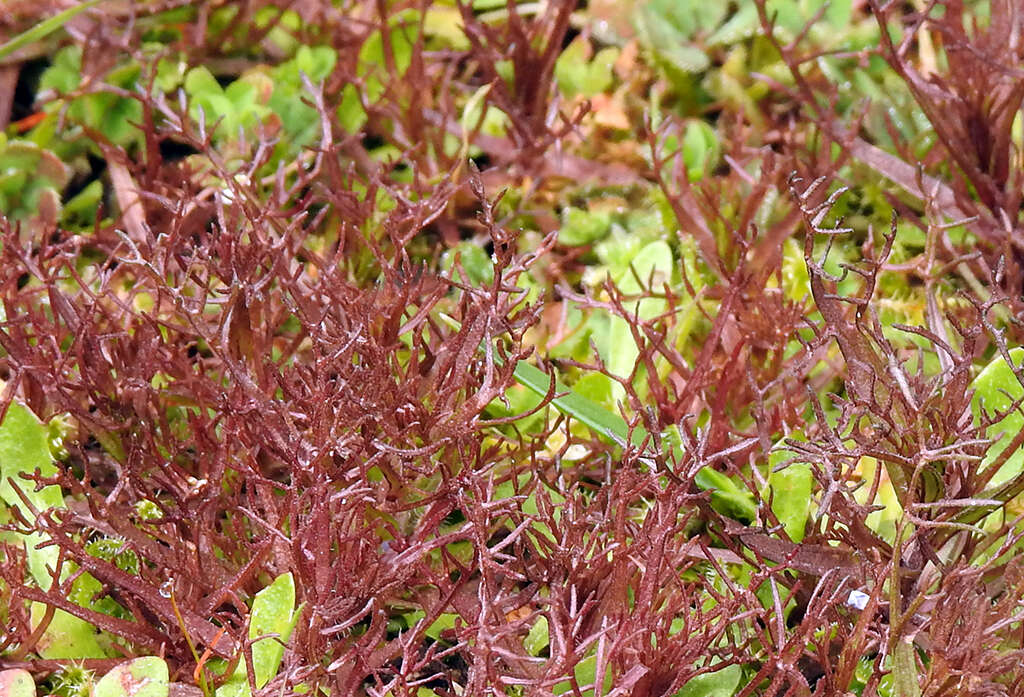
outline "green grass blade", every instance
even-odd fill
[[[562,413],[578,421],[597,433],[621,446],[625,445],[629,436],[629,427],[622,417],[612,413],[590,400],[572,391],[556,379],[555,390],[556,397],[550,403]],[[550,385],[550,376],[534,366],[524,361],[519,361],[514,372],[515,380],[541,397],[547,395]],[[639,426],[633,430],[632,443],[639,447],[648,436],[647,431]]]
[[[622,417],[611,412],[587,398],[572,391],[556,379],[555,386],[556,397],[550,403],[563,414],[579,421],[598,434],[622,446],[626,444],[629,434],[629,426]],[[756,506],[749,491],[741,487],[726,475],[709,467],[701,467],[694,480],[699,488],[712,492],[712,505],[721,512],[740,520],[751,521],[756,518]],[[541,396],[546,396],[550,386],[550,376],[539,369],[524,361],[519,361],[514,372],[515,379],[526,388]],[[649,433],[642,427],[638,426],[632,430],[632,445],[642,447]],[[670,438],[675,456],[681,457],[681,449],[677,439]]]
[[[82,12],[98,4],[102,0],[88,0],[63,11],[39,23],[3,44],[0,48],[0,61],[24,46],[39,40],[60,29],[69,21]]]

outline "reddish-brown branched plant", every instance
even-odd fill
[[[5,661],[51,671],[56,664],[30,658],[56,608],[76,615],[115,638],[126,655],[164,655],[177,683],[192,682],[211,658],[251,662],[250,599],[279,574],[291,572],[303,607],[279,673],[259,694],[297,689],[341,695],[408,695],[581,694],[672,696],[701,676],[742,671],[736,696],[890,694],[887,680],[921,695],[1008,695],[1022,692],[1020,535],[1011,519],[982,521],[1024,488],[1023,474],[993,493],[987,486],[1007,456],[982,470],[987,431],[1003,414],[972,418],[972,370],[980,356],[1007,355],[1021,307],[1020,166],[1009,131],[1023,97],[1017,67],[1019,13],[1011,2],[994,2],[992,29],[970,29],[959,2],[903,19],[933,29],[953,54],[948,75],[924,75],[910,64],[905,44],[880,46],[940,135],[924,163],[884,153],[838,114],[836,93],[793,45],[774,43],[793,74],[795,88],[774,96],[805,108],[807,124],[779,118],[770,142],[742,114],[722,118],[726,164],[696,186],[662,147],[677,119],[645,130],[653,166],[636,179],[659,188],[678,226],[676,243],[696,246],[702,275],[673,287],[640,277],[634,295],[607,283],[595,294],[567,278],[575,257],[547,233],[526,244],[508,221],[528,207],[530,194],[506,206],[498,190],[523,179],[603,177],[613,170],[573,156],[545,157],[575,134],[587,110],[565,113],[553,92],[553,73],[576,3],[557,1],[528,16],[509,3],[504,24],[489,24],[460,4],[468,48],[434,55],[415,30],[403,70],[385,39],[378,74],[359,74],[355,55],[373,31],[409,20],[391,3],[362,3],[346,17],[331,4],[303,3],[298,39],[329,42],[342,57],[324,84],[307,83],[306,103],[319,115],[320,136],[299,160],[266,173],[281,130],[271,119],[227,154],[214,147],[215,124],[151,90],[121,91],[142,106],[142,145],[129,153],[91,132],[105,155],[111,206],[88,232],[24,229],[0,217],[1,415],[16,398],[45,420],[61,414],[73,426],[55,477],[24,476],[19,487],[59,484],[68,504],[33,517],[15,513],[4,529],[40,533],[60,551],[47,590],[27,578],[25,550],[4,543],[0,557],[0,600],[13,631],[0,640]],[[643,443],[606,443],[551,408],[556,383],[537,408],[543,425],[525,434],[516,415],[495,417],[545,308],[557,302],[626,319],[640,354],[629,378],[592,364],[622,386],[632,432],[650,434]],[[852,232],[831,217],[852,160],[866,163],[919,200],[889,196],[895,210],[928,231],[931,255],[911,265],[930,297],[925,326],[882,326],[874,294],[890,258],[895,232],[858,231],[862,260],[830,275],[820,249]],[[789,536],[765,480],[780,441],[814,474],[814,491],[805,536]],[[182,48],[203,59],[231,59],[240,32],[267,33],[247,24],[256,3],[240,2],[230,26],[210,30],[202,15],[183,30]],[[103,51],[140,44],[129,17],[115,17],[92,30],[82,65],[96,82],[110,66]],[[508,136],[499,139],[460,119],[451,92],[478,95],[510,117]],[[347,133],[336,117],[342,89],[380,78],[361,133]],[[888,539],[867,524],[885,475],[903,506],[897,535]],[[483,244],[492,262],[483,282],[443,252],[464,238]],[[117,611],[103,612],[69,600],[71,584],[87,572]],[[934,297],[941,270],[955,270],[972,294],[940,308]],[[88,551],[99,537],[114,538],[139,559],[132,571]],[[949,221],[966,219],[981,252],[957,248],[945,234]],[[787,246],[806,278],[808,297],[793,297]],[[665,303],[661,316],[641,320],[636,302],[654,297]],[[677,337],[682,306],[693,308],[692,337]],[[394,147],[395,160],[370,157],[374,138]],[[540,300],[527,303],[526,274],[542,279]],[[859,466],[868,458],[881,464],[873,481],[862,481]],[[873,7],[882,25],[899,19],[890,3]],[[921,341],[916,349],[882,330],[895,328]],[[708,483],[726,479],[738,487],[734,498]],[[30,600],[48,608],[40,621],[27,611]],[[198,157],[165,157],[171,143]],[[480,169],[464,162],[472,143]],[[847,277],[859,291],[838,292]]]

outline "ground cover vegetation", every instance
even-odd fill
[[[0,696],[525,695],[726,697],[1020,695],[1024,690],[1024,505],[1024,224],[1022,220],[1024,13],[1016,1],[742,0],[731,2],[296,0],[9,2],[0,10],[0,536]]]

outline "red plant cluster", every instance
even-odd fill
[[[682,165],[661,160],[662,129],[646,134],[655,163],[646,177],[663,191],[685,237],[695,239],[707,278],[701,288],[683,279],[700,312],[698,353],[670,340],[683,293],[654,286],[641,295],[665,300],[669,311],[649,321],[634,316],[635,301],[607,283],[601,298],[581,291],[553,270],[572,256],[550,234],[526,246],[495,189],[520,177],[545,179],[586,165],[573,157],[546,159],[553,146],[571,142],[584,113],[566,114],[552,94],[554,60],[567,34],[573,3],[552,2],[535,18],[510,12],[500,31],[461,7],[469,46],[462,55],[430,56],[420,41],[402,76],[394,66],[359,138],[335,122],[342,87],[365,79],[344,59],[324,86],[308,86],[322,129],[308,161],[260,179],[274,146],[271,128],[236,161],[224,161],[185,105],[139,91],[145,147],[131,154],[104,146],[121,217],[83,234],[55,228],[35,237],[0,219],[0,373],[6,382],[1,412],[17,397],[43,419],[65,414],[73,426],[57,476],[19,484],[59,484],[69,504],[6,527],[43,533],[61,552],[49,591],[27,581],[23,551],[5,544],[0,578],[14,631],[0,641],[3,665],[27,661],[44,626],[31,623],[25,600],[68,611],[121,639],[127,653],[164,655],[180,683],[199,671],[192,644],[228,661],[246,660],[249,599],[279,574],[292,572],[303,606],[280,672],[262,694],[303,686],[343,695],[539,694],[674,695],[697,678],[738,666],[745,678],[735,695],[802,695],[887,694],[910,683],[927,696],[1018,694],[1022,687],[1019,609],[1024,589],[1013,526],[983,530],[976,524],[997,505],[981,499],[996,468],[978,470],[991,419],[971,419],[971,368],[985,351],[1006,353],[1009,336],[993,317],[1020,311],[1019,162],[1007,135],[1023,94],[1002,78],[1015,73],[989,50],[1006,35],[964,29],[954,2],[935,23],[945,40],[989,76],[994,101],[984,101],[962,68],[926,79],[913,71],[903,45],[879,48],[910,86],[956,166],[930,173],[875,148],[816,95],[831,88],[799,58],[799,44],[777,47],[794,74],[792,98],[812,116],[768,153],[741,118],[729,126],[728,171],[691,186]],[[549,404],[540,433],[523,434],[489,408],[513,385],[516,363],[532,355],[527,336],[556,290],[562,301],[626,318],[641,349],[636,375],[647,375],[645,398],[624,380],[634,428],[682,434],[677,450],[654,434],[642,449],[581,436]],[[983,250],[969,255],[943,237],[937,259],[986,291],[947,311],[929,305],[927,327],[896,327],[921,338],[942,367],[936,374],[884,332],[872,302],[896,233],[866,238],[864,260],[842,270],[860,279],[858,296],[842,296],[819,251],[824,240],[852,233],[828,217],[840,194],[828,187],[852,159],[864,162],[922,200],[891,199],[897,212],[941,237],[943,218],[967,218]],[[789,539],[764,482],[772,445],[798,432],[787,444],[814,473],[815,499],[805,538]],[[482,86],[513,124],[506,140],[463,131],[446,91]],[[895,543],[871,530],[858,488],[879,491],[883,470],[907,515]],[[463,234],[488,246],[494,276],[472,284],[458,259],[447,272],[439,261],[446,239]],[[784,292],[784,242],[800,239],[811,297],[796,301]],[[711,472],[730,477],[755,503],[753,520],[724,504],[701,482]],[[96,578],[119,612],[103,612],[70,602],[69,587],[83,571]],[[141,560],[135,573],[89,553],[87,544],[100,535],[118,539]],[[483,173],[444,152],[451,135],[481,147]],[[391,140],[402,158],[383,165],[366,152],[370,136]],[[334,39],[347,56],[371,33],[340,23]],[[551,282],[551,295],[531,304],[521,279],[530,271]],[[162,155],[170,141],[202,155],[206,168]],[[857,469],[866,457],[882,463],[873,482],[862,482]],[[949,100],[969,109],[973,122],[956,126]],[[368,4],[373,26],[390,26],[385,7]],[[939,276],[923,262],[917,267],[930,290]],[[873,8],[882,23],[895,17],[892,4]],[[1020,25],[1010,2],[993,9]],[[508,206],[525,215],[529,196]],[[1019,476],[1002,493],[1024,488]]]

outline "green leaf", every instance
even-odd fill
[[[700,675],[690,680],[680,691],[676,693],[676,697],[731,697],[738,687],[742,674],[742,668],[738,665],[732,665],[714,672]]]
[[[978,374],[973,383],[975,392],[972,402],[972,410],[977,424],[983,412],[990,416],[1008,410],[1013,403],[1024,395],[1024,388],[1002,356],[998,356]],[[990,438],[1000,437],[987,451],[980,465],[984,468],[990,466],[1007,447],[1012,439],[1024,428],[1024,416],[1019,409],[1007,414],[998,422],[988,428],[986,435]],[[998,487],[1020,474],[1024,469],[1024,447],[1010,456],[989,483],[989,487]],[[1009,351],[1010,358],[1018,368],[1024,361],[1024,348],[1018,347]]]
[[[347,84],[342,91],[342,98],[337,110],[340,125],[350,134],[357,133],[367,121],[367,115],[361,104],[358,91],[353,84]]]
[[[63,206],[62,221],[63,227],[71,227],[82,226],[91,228],[95,220],[95,216],[103,196],[103,185],[99,179],[91,182],[81,191],[73,197]]]
[[[623,447],[630,438],[629,426],[622,417],[607,410],[578,393],[569,389],[555,377],[554,386],[554,397],[550,403],[561,412],[585,425],[599,435]],[[736,484],[726,475],[704,466],[698,473],[694,481],[700,488],[711,491],[712,505],[721,506],[721,511],[740,520],[753,521],[758,511],[750,492]],[[551,382],[549,375],[525,361],[519,361],[513,373],[515,380],[540,396],[546,396]],[[681,439],[677,427],[673,426],[664,432],[665,444],[678,459],[681,455]],[[631,444],[638,447],[648,440],[648,431],[638,425],[632,432]],[[448,317],[453,326],[458,326],[458,322]]]
[[[56,222],[60,213],[62,192],[71,180],[71,170],[53,153],[27,140],[7,140],[3,137],[0,141],[0,199],[4,200],[0,210],[13,221],[28,221],[39,218]]]
[[[612,221],[610,212],[602,210],[594,211],[589,211],[570,206],[563,209],[561,227],[558,233],[558,243],[568,246],[581,246],[589,244],[604,237],[609,231]]]
[[[661,63],[684,74],[703,73],[710,65],[710,59],[706,53],[693,43],[699,34],[707,34],[719,25],[727,9],[727,3],[711,2],[699,2],[681,3],[674,0],[651,0],[634,15],[640,42],[651,50]]]
[[[30,673],[23,669],[11,669],[9,670],[0,671],[0,697],[35,697],[36,693],[36,687],[33,679]]]
[[[169,676],[167,664],[162,658],[150,656],[138,658],[123,663],[111,670],[94,685],[92,693],[93,697],[167,697],[169,690]]]
[[[825,10],[824,15],[825,19],[834,27],[838,29],[849,27],[852,15],[852,0],[827,0],[828,5]],[[826,0],[818,0],[817,5],[823,4]],[[816,13],[817,8],[813,9]]]
[[[33,483],[20,477],[22,473],[30,474],[38,470],[42,476],[53,476],[56,472],[49,445],[50,431],[27,408],[16,402],[12,402],[0,427],[0,499],[31,521],[32,513],[16,492],[15,485],[20,490],[30,504],[39,511],[63,506],[63,498],[60,488],[52,485],[35,492]],[[55,546],[35,550],[36,545],[45,541],[41,535],[33,534],[22,537],[27,550],[29,571],[42,589],[48,589],[52,581],[46,565],[55,566],[58,552]]]
[[[702,467],[694,477],[694,481],[700,489],[711,492],[711,498],[712,508],[732,518],[746,522],[751,522],[755,520],[757,511],[750,492],[740,486],[725,474],[708,467]]]
[[[538,656],[550,643],[548,623],[546,616],[540,616],[533,625],[524,640],[524,646],[531,656]]]
[[[679,34],[670,27],[659,23],[656,19],[650,19],[642,27],[641,34],[646,40],[645,42],[653,48],[655,55],[662,63],[685,74],[692,74],[704,72],[711,64],[710,59],[705,52],[696,46],[685,43],[685,39],[681,38]]]
[[[671,249],[665,241],[657,240],[644,246],[632,260],[630,265],[616,281],[619,290],[626,295],[637,295],[646,290],[660,292],[664,284],[671,281],[674,264]],[[609,323],[606,337],[598,343],[598,348],[610,373],[622,378],[628,377],[636,365],[640,350],[631,330],[631,323],[623,317],[614,316]],[[644,298],[624,306],[641,320],[649,320],[663,313],[667,307],[665,300],[655,298]],[[617,401],[625,399],[625,388],[617,382],[613,387],[613,398]]]
[[[302,46],[293,59],[278,66],[264,76],[268,83],[259,87],[269,94],[268,109],[257,113],[260,119],[271,111],[279,117],[285,136],[282,140],[281,156],[289,159],[297,155],[300,150],[314,141],[320,130],[320,117],[316,110],[304,101],[308,99],[303,78],[304,74],[314,85],[322,82],[333,72],[338,55],[330,48],[325,46]],[[339,108],[339,115],[344,116],[345,110],[352,106],[343,106]],[[348,98],[348,90],[343,95],[343,101]],[[359,107],[357,95],[353,94],[356,98],[355,107]],[[343,119],[343,125],[349,124]]]
[[[303,45],[299,49],[293,60],[281,66],[281,73],[288,72],[292,73],[291,78],[296,86],[302,86],[301,74],[305,75],[312,83],[316,84],[326,79],[334,69],[337,57],[337,53],[333,48],[326,46],[311,47]]]
[[[699,33],[706,33],[718,26],[728,11],[727,3],[703,2],[679,2],[675,0],[651,0],[642,8],[647,14],[648,19],[670,28],[685,38],[692,38]]]
[[[812,500],[811,495],[813,483],[813,476],[811,468],[806,462],[791,462],[782,469],[777,469],[793,456],[786,450],[781,448],[772,451],[769,457],[770,472],[768,478],[768,494],[765,498],[771,500],[772,510],[793,542],[800,542],[803,538]]]
[[[567,393],[552,400],[551,404],[561,412],[575,419],[600,435],[619,445],[625,445],[629,436],[627,424],[621,417],[610,412],[586,398],[570,390],[563,384],[556,380],[555,385],[555,394]],[[539,369],[524,361],[520,361],[515,368],[514,377],[521,384],[541,396],[546,395],[550,384],[550,377]],[[633,433],[634,444],[639,445],[646,436],[646,432],[638,428]]]
[[[126,147],[141,140],[142,133],[137,126],[142,120],[142,104],[136,100],[125,98],[109,92],[98,92],[74,99],[68,111],[74,119],[104,134],[106,138],[115,144]]]
[[[574,665],[573,672],[576,684],[585,697],[590,697],[595,694],[595,689],[597,681],[596,670],[596,655],[592,653]],[[573,683],[568,680],[554,684],[553,694],[560,695],[568,693],[575,694]],[[612,665],[607,665],[602,683],[603,687],[602,693],[606,694],[611,691],[613,683]]]
[[[60,94],[68,93],[78,88],[81,82],[81,63],[82,51],[81,46],[74,44],[57,52],[53,59],[52,64],[40,76],[39,91],[47,91],[52,90]]]
[[[23,473],[32,473],[38,470],[42,476],[53,476],[56,472],[50,448],[51,430],[43,424],[24,406],[16,402],[12,402],[0,426],[0,499],[28,519],[32,520],[32,513],[15,490],[16,485],[32,507],[39,511],[63,507],[63,496],[59,487],[52,485],[35,492],[33,483],[19,477]],[[37,652],[46,659],[81,658],[106,658],[107,653],[98,641],[96,629],[89,623],[62,610],[56,610],[52,620],[37,643]],[[48,539],[37,533],[26,535],[5,532],[6,540],[25,546],[29,572],[38,585],[46,591],[52,584],[52,577],[46,567],[55,568],[59,551],[56,546],[36,548]],[[40,603],[31,603],[31,616],[33,624],[40,622],[46,608]]]
[[[299,613],[295,607],[295,586],[291,572],[281,575],[269,586],[260,591],[254,598],[250,621],[249,638],[254,639],[269,634],[279,635],[256,640],[252,645],[253,668],[255,672],[254,679],[257,688],[262,688],[276,675],[284,653],[284,645],[290,637]],[[216,692],[217,697],[250,697],[251,693],[247,676],[246,661],[240,661],[233,674]]]
[[[769,17],[774,18],[777,26],[787,31],[791,36],[795,36],[803,29],[806,19],[796,0],[767,0],[766,5],[766,10]]]
[[[720,157],[720,146],[717,136],[711,126],[702,120],[695,120],[688,123],[683,137],[682,150],[683,159],[687,169],[687,176],[690,181],[694,182],[702,179],[704,175],[716,166]]]
[[[468,50],[470,46],[462,22],[461,14],[457,8],[434,4],[426,10],[424,17],[424,30],[427,35],[435,37],[449,48],[459,51]]]
[[[441,267],[450,274],[454,274],[455,261],[458,259],[467,279],[461,273],[457,274],[458,280],[478,286],[488,284],[493,280],[493,264],[491,259],[482,247],[469,241],[464,241],[443,253],[441,260]]]
[[[392,16],[388,23],[389,31],[387,48],[379,30],[373,32],[363,43],[359,54],[358,75],[365,78],[365,97],[368,103],[374,103],[382,97],[385,89],[383,79],[399,79],[411,65],[412,51],[418,37],[418,11],[408,10]],[[386,76],[383,67],[388,65],[386,53],[388,48],[396,70],[394,76]]]
[[[592,97],[607,90],[611,85],[613,80],[612,67],[619,54],[619,50],[612,48],[603,49],[591,60],[591,48],[589,42],[582,37],[576,37],[557,59],[555,67],[555,75],[562,93],[570,98],[575,96]]]
[[[874,511],[868,515],[865,521],[868,526],[885,540],[891,544],[895,543],[898,522],[903,515],[903,509],[891,481],[885,476],[880,481],[880,485],[874,500],[868,501],[867,496],[870,492],[870,486],[862,486],[855,493],[858,502],[864,505],[881,506],[880,510]],[[857,465],[857,471],[862,481],[869,484],[874,481],[879,463],[875,458],[865,456],[860,459]]]
[[[61,609],[56,609],[51,620],[36,645],[36,651],[43,659],[54,660],[97,658],[107,658],[110,654],[100,642],[101,635],[92,624]],[[31,625],[36,626],[42,621],[47,607],[41,603],[33,602],[30,606]]]
[[[771,501],[772,509],[791,540],[798,543],[804,538],[806,523],[812,504],[811,495],[814,483],[812,468],[806,463],[794,459],[795,453],[784,441],[779,441],[769,454],[767,486],[764,492],[763,498]],[[806,441],[806,437],[802,431],[795,431],[788,436],[788,440]]]
[[[708,46],[733,44],[749,38],[755,35],[760,27],[760,23],[756,6],[752,1],[743,4],[731,17],[706,39]]]
[[[223,90],[211,72],[205,66],[198,66],[188,71],[185,76],[184,85],[186,92],[190,97],[199,98],[215,94],[222,94]]]
[[[299,36],[303,21],[301,16],[293,10],[287,10],[282,13],[279,7],[266,6],[256,12],[254,18],[254,26],[261,30],[269,29],[266,40],[276,45],[283,54],[292,55],[299,44],[297,37]]]
[[[454,613],[443,613],[426,629],[425,634],[435,640],[438,640],[443,632],[456,626],[456,621],[459,616]]]

